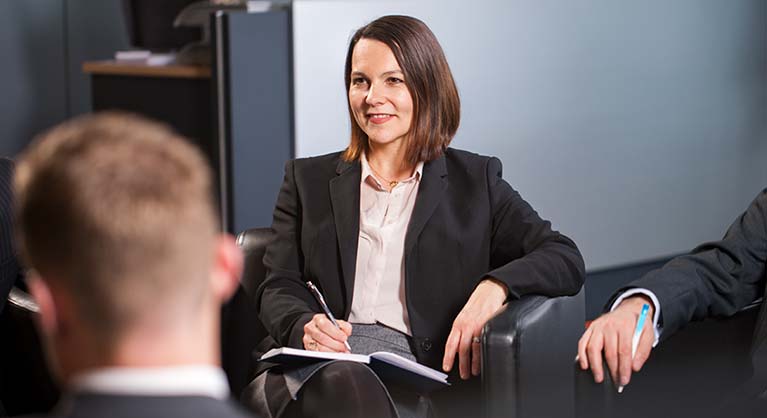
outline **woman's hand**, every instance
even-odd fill
[[[312,320],[304,325],[304,329],[303,344],[305,349],[311,351],[338,352],[349,352],[345,345],[345,343],[352,332],[352,326],[349,322],[341,320],[337,320],[340,329],[335,326],[327,317],[325,314],[319,313],[313,316]]]
[[[481,331],[486,322],[504,305],[507,297],[507,289],[503,284],[493,279],[484,279],[476,288],[463,308],[454,321],[453,326],[447,340],[443,362],[443,370],[448,373],[452,368],[456,354],[458,354],[460,375],[462,379],[468,379],[471,375],[478,376],[480,372],[480,339]]]

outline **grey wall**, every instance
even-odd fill
[[[448,0],[390,1],[294,1],[294,49],[296,155],[314,155],[344,148],[348,140],[348,127],[342,74],[346,43],[355,29],[378,16],[391,13],[411,14],[425,20],[436,34],[445,49],[461,93],[463,121],[453,146],[500,157],[505,164],[504,177],[546,217],[578,243],[591,270],[685,252],[699,242],[720,237],[729,223],[767,183],[767,2],[760,0],[645,0],[584,0],[576,2],[561,0],[456,1]]]
[[[40,130],[56,123],[66,116],[66,96],[64,38],[64,6],[61,0],[8,0],[0,2],[0,54],[3,58],[3,63],[0,67],[0,155],[13,156]]]
[[[82,61],[97,59],[110,59],[116,50],[127,46],[127,37],[120,9],[120,0],[5,0],[0,3],[0,56],[4,57],[0,71],[0,156],[14,156],[38,133],[70,117],[90,110],[90,92],[88,80],[81,70]]]
[[[88,61],[110,59],[114,56],[115,51],[129,48],[128,36],[122,11],[122,0],[67,0],[67,34],[68,76],[67,81],[70,91],[68,102],[71,115],[75,115],[91,111],[91,97],[89,77],[82,72],[82,63]]]

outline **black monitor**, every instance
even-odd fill
[[[152,51],[166,51],[177,50],[189,43],[201,40],[202,36],[201,30],[197,28],[173,28],[173,21],[180,11],[188,5],[199,0],[122,0],[125,18],[131,46]]]

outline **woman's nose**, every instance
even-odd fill
[[[380,85],[371,84],[371,85],[367,93],[366,100],[366,104],[373,106],[378,105],[383,103],[385,99]]]

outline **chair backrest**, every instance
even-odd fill
[[[258,344],[267,336],[267,332],[258,317],[258,313],[255,308],[255,292],[265,279],[266,271],[262,261],[266,247],[273,238],[274,234],[271,228],[254,228],[239,233],[237,237],[237,244],[242,249],[244,256],[244,269],[239,288],[229,302],[222,309],[222,365],[227,375],[233,395],[237,398],[252,377],[254,363],[251,358],[251,354]]]

